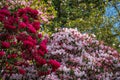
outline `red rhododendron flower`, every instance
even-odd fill
[[[40,72],[42,71],[38,72],[39,77],[40,76],[51,74],[50,73],[50,71],[49,70],[45,72]]]
[[[42,36],[41,32],[39,35],[38,33],[38,38],[41,38]]]
[[[28,24],[28,28],[31,33],[36,33],[36,29],[30,24]]]
[[[33,10],[29,7],[24,8],[25,11],[29,13],[33,12],[31,11]]]
[[[5,17],[5,15],[1,14],[0,15],[0,21],[3,21]]]
[[[47,48],[45,44],[40,44],[40,48],[45,54],[47,52]]]
[[[20,22],[18,27],[19,29],[24,28],[26,28],[26,24],[24,22]]]
[[[6,39],[7,38],[9,40],[13,39],[15,37],[11,35],[7,35]]]
[[[9,58],[16,58],[17,56],[17,54],[13,53],[15,54],[10,54],[6,57]]]
[[[38,54],[41,54],[39,55],[44,56],[44,52],[42,50],[38,50]]]
[[[36,10],[34,10],[29,7],[27,7],[23,10],[27,11],[27,14],[28,12],[31,16],[31,17],[35,18],[36,15],[37,17],[38,11]]]
[[[6,24],[3,26],[7,29],[13,30],[17,27],[10,25]]]
[[[16,45],[18,43],[14,41],[15,42],[11,42],[12,45]]]
[[[2,57],[6,54],[5,53],[4,51],[0,51],[0,57]]]
[[[31,36],[28,36],[27,39],[28,40],[35,44],[37,43],[37,40],[32,38]]]
[[[4,75],[6,80],[9,75],[9,79],[12,79],[13,79],[16,74],[21,76],[21,78],[19,77],[15,77],[17,78],[21,79],[19,80],[25,79],[23,80],[28,79],[29,75],[28,74],[32,75],[31,74],[31,73],[35,72],[35,78],[41,78],[41,75],[47,75],[54,71],[59,67],[58,63],[54,61],[50,61],[50,65],[48,64],[49,59],[47,55],[44,54],[47,52],[47,41],[46,36],[44,40],[42,38],[42,34],[39,34],[38,30],[40,29],[40,23],[38,19],[39,19],[37,15],[38,13],[38,11],[27,7],[28,8],[24,8],[17,10],[14,11],[16,12],[13,12],[14,10],[11,12],[5,8],[0,10],[0,20],[2,32],[0,32],[0,59],[1,57],[0,65],[3,67],[0,67],[1,73],[3,78],[4,77]],[[34,75],[30,78],[34,79]],[[39,72],[41,72],[40,75],[39,74],[38,76]],[[52,65],[52,67],[50,66],[51,65]],[[32,72],[31,70],[32,68]],[[19,70],[16,70],[17,69]],[[47,71],[44,71],[45,70]]]
[[[32,12],[31,13],[35,15],[39,14],[38,13],[38,11],[36,10],[32,10]]]
[[[45,44],[46,46],[47,42],[47,39],[45,39],[41,41],[41,44]]]
[[[42,65],[46,64],[46,60],[37,55],[35,56],[34,57],[38,65]]]
[[[0,37],[1,41],[3,41],[7,39],[9,35],[10,34],[4,33],[5,34],[2,33],[1,32]]]
[[[10,47],[10,43],[5,41],[3,42],[1,42],[3,48],[9,48]]]
[[[18,9],[18,11],[17,12],[19,17],[23,16],[26,12],[26,10],[24,9]]]
[[[32,24],[36,30],[39,30],[40,26],[40,22],[33,22]]]
[[[29,17],[27,15],[23,15],[22,18],[23,18],[23,22],[28,23],[29,23]]]
[[[18,41],[22,41],[26,40],[27,36],[26,33],[18,33],[20,34],[16,36],[16,37]]]
[[[6,16],[9,16],[10,15],[10,11],[7,9],[1,9],[0,12],[0,14],[2,14]]]
[[[23,69],[19,69],[18,72],[23,75],[27,72]]]
[[[55,60],[50,60],[49,63],[53,68],[53,70],[55,70],[60,67],[60,63]]]
[[[33,47],[35,45],[30,41],[26,40],[22,42],[24,43],[23,44],[24,46]]]

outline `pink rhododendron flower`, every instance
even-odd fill
[[[75,80],[81,79],[82,80],[96,80],[98,79],[105,80],[103,79],[108,80],[106,79],[110,80],[113,79],[118,78],[119,75],[117,74],[120,74],[120,71],[118,70],[120,67],[119,62],[120,64],[120,58],[119,60],[120,55],[117,51],[110,47],[105,45],[104,43],[95,39],[96,38],[90,35],[90,34],[88,35],[87,33],[83,34],[81,33],[76,29],[71,29],[73,28],[67,29],[69,28],[65,28],[58,30],[58,32],[52,34],[51,40],[47,41],[49,42],[47,47],[48,51],[48,55],[52,58],[57,60],[60,61],[61,65],[57,71],[60,74],[54,74],[55,77],[56,75],[59,79],[59,80],[63,79],[68,80],[68,79]],[[51,61],[51,63],[55,63],[53,62]],[[94,76],[93,74],[94,72]]]

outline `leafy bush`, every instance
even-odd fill
[[[56,71],[56,70],[60,65],[60,63],[55,60],[48,58],[46,52],[47,54],[47,50],[46,46],[47,42],[47,37],[42,37],[42,33],[41,35],[39,31],[40,27],[40,23],[38,17],[38,11],[34,9],[28,8],[30,7],[22,8],[21,8],[14,12],[12,12],[6,7],[2,7],[4,8],[0,9],[0,74],[2,78],[6,80],[12,79],[38,79],[44,77],[44,76]]]
[[[48,53],[52,54],[49,56],[55,59],[56,59],[61,62],[61,65],[56,74],[52,74],[51,73],[51,78],[55,78],[55,80],[63,80],[61,79],[69,80],[67,79],[74,80],[79,80],[84,79],[91,80],[108,80],[119,79],[120,73],[119,69],[120,65],[120,55],[117,51],[112,48],[108,46],[105,46],[103,42],[95,39],[95,35],[94,34],[90,35],[86,34],[87,33],[83,34],[79,32],[75,29],[70,29],[65,28],[61,29],[56,33],[53,34],[49,42],[48,49]],[[48,76],[49,77],[50,79],[50,76]]]

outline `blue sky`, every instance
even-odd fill
[[[116,9],[114,8],[116,7],[114,7],[109,3],[106,9],[105,16],[110,17],[117,17],[118,15],[118,13]],[[120,23],[118,22],[117,21],[114,25],[114,27],[118,27],[118,26]],[[118,4],[116,4],[119,9],[120,9],[120,3]]]
[[[111,17],[115,17],[115,19],[118,15],[118,13],[116,9],[115,10],[115,6],[114,8],[111,4],[107,4],[109,5],[106,7],[105,17],[106,16],[110,18]],[[120,26],[120,22],[116,22],[116,24],[115,22],[113,26],[115,27],[119,27]],[[119,4],[118,2],[117,7],[120,11],[120,3]],[[120,42],[120,37],[118,37],[118,38]],[[113,33],[114,35],[114,32]]]
[[[112,6],[111,3],[109,3],[106,9],[106,11],[105,16],[112,17],[110,16],[114,16],[114,17],[118,15],[117,11],[116,11],[115,7]],[[120,3],[118,3],[116,4],[117,8],[119,8],[120,10]]]
[[[115,8],[111,6],[108,6],[106,9],[105,16],[109,17],[114,16],[114,17],[118,15],[118,14]]]

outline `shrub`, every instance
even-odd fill
[[[2,7],[4,8],[0,9],[0,74],[3,80],[4,79],[6,80],[13,79],[11,80],[16,79],[38,79],[44,77],[44,76],[56,71],[56,70],[60,65],[60,63],[55,60],[48,58],[46,52],[47,54],[47,47],[46,49],[47,41],[47,37],[42,37],[42,33],[41,35],[39,31],[40,27],[40,23],[38,17],[38,11],[34,9],[28,8],[30,7],[22,8],[21,8],[14,12],[12,12],[6,7]]]
[[[49,53],[52,54],[49,56],[55,59],[56,59],[61,62],[61,65],[59,69],[58,69],[56,74],[52,74],[51,77],[52,78],[57,77],[58,80],[64,79],[66,80],[70,79],[71,80],[79,80],[83,79],[92,80],[108,80],[119,79],[120,73],[119,69],[120,63],[120,55],[117,51],[112,48],[108,46],[105,46],[103,42],[95,39],[95,35],[90,35],[85,33],[83,34],[79,32],[75,29],[70,29],[64,28],[62,29],[61,29],[57,32],[53,34],[49,42],[49,44],[47,48]],[[48,77],[50,77],[49,75]]]

